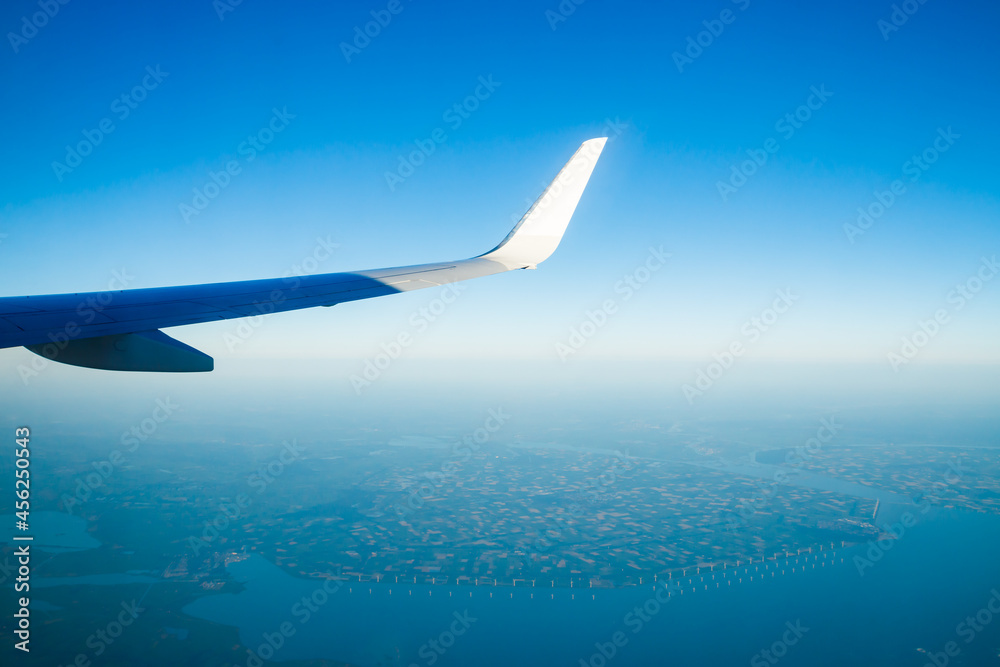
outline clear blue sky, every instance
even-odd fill
[[[561,248],[540,270],[473,281],[455,305],[405,352],[407,359],[528,360],[565,367],[591,360],[683,362],[689,381],[734,341],[746,343],[746,359],[800,363],[869,362],[894,379],[886,357],[942,307],[949,320],[901,373],[927,364],[1000,362],[1000,280],[989,282],[959,310],[948,295],[1000,249],[996,176],[1000,7],[995,3],[930,0],[891,32],[892,3],[585,2],[563,17],[555,0],[477,5],[449,2],[242,3],[223,13],[210,1],[165,3],[69,2],[35,31],[25,26],[40,5],[16,0],[0,8],[3,139],[0,291],[6,295],[101,290],[124,267],[134,288],[279,276],[315,253],[319,236],[340,245],[318,271],[351,270],[467,257],[492,248],[582,140],[607,133],[608,119],[627,125],[609,144]],[[171,330],[171,334],[216,356],[218,369],[270,359],[340,360],[350,370],[373,356],[437,295],[430,291],[276,317],[231,351],[224,341],[236,322]],[[564,365],[555,350],[607,298],[618,299],[619,311]],[[661,244],[673,257],[626,303],[613,287]],[[447,137],[405,181],[390,188],[385,176],[439,127]],[[741,327],[771,304],[780,288],[799,298],[759,339],[750,341]],[[844,229],[899,178],[906,190],[852,243]],[[231,160],[240,170],[202,212],[185,221],[180,210]],[[719,189],[750,151],[768,161],[725,199]],[[293,115],[251,161],[244,141],[270,124],[274,109]],[[343,53],[374,13],[392,18],[363,49]],[[114,128],[69,172],[66,151],[100,130]],[[498,83],[465,117],[445,113],[477,90],[481,78]],[[941,131],[951,137],[924,171],[907,162],[933,146]],[[1,366],[8,375],[29,353],[6,350]],[[706,45],[679,69],[676,55],[689,48],[689,37]],[[811,100],[813,106],[795,126],[778,122]],[[676,381],[663,391],[678,397]]]

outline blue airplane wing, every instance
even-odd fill
[[[197,285],[101,292],[0,298],[0,348],[22,346],[53,361],[90,368],[127,371],[180,372],[212,371],[213,358],[163,333],[160,329],[341,303],[441,285],[517,269],[533,269],[552,254],[560,242],[606,142],[606,137],[585,141],[561,171],[503,241],[492,250],[477,257],[451,262],[352,272]]]

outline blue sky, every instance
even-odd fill
[[[494,246],[582,140],[616,129],[561,248],[540,270],[479,279],[404,353],[407,360],[434,359],[483,364],[517,360],[535,369],[601,363],[680,363],[684,369],[662,390],[674,397],[734,341],[746,344],[745,359],[790,364],[869,363],[884,380],[903,387],[918,366],[957,364],[970,368],[1000,362],[1000,280],[988,282],[958,309],[953,289],[973,278],[1000,247],[995,159],[999,152],[996,24],[1000,10],[995,3],[929,0],[891,32],[893,3],[777,4],[754,1],[693,3],[563,2],[513,2],[479,7],[449,2],[242,3],[221,14],[212,2],[89,4],[71,0],[35,31],[24,27],[40,4],[14,0],[0,9],[3,136],[0,284],[5,295],[101,290],[124,268],[131,288],[279,276],[317,256],[318,237],[338,245],[314,270],[350,270],[470,257]],[[182,328],[169,333],[217,357],[217,373],[274,360],[329,362],[354,374],[438,295],[428,291],[272,318],[231,347],[237,322]],[[563,364],[556,348],[607,298],[620,299],[618,313]],[[625,303],[613,288],[661,245],[672,259]],[[895,373],[886,358],[941,308],[948,321]],[[906,189],[852,244],[844,228],[899,178]],[[447,137],[405,181],[390,188],[385,175],[440,127]],[[186,221],[180,210],[231,160],[240,170],[202,212]],[[797,300],[760,338],[749,341],[742,326],[771,306],[778,290],[790,290]],[[777,146],[736,191],[720,196],[719,183],[764,146]],[[114,126],[70,172],[53,165],[102,127]],[[348,59],[343,50],[374,13],[392,20]],[[243,142],[270,124],[277,109],[282,129],[250,161]],[[493,88],[460,122],[446,113],[485,81]],[[906,163],[927,149],[936,159],[912,181]],[[0,363],[8,376],[31,357],[11,349]],[[679,71],[675,52],[686,53],[691,40],[705,44]],[[809,117],[790,131],[778,122],[795,111]],[[50,369],[52,377],[79,378],[88,370]]]

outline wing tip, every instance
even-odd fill
[[[559,244],[573,215],[593,171],[607,141],[608,137],[596,137],[584,141],[554,179],[503,241],[495,248],[481,257],[502,263],[509,269],[529,267],[533,268],[550,256]]]
[[[583,142],[580,149],[584,148],[594,150],[599,154],[603,149],[608,141],[608,137],[596,137]]]

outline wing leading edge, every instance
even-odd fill
[[[0,298],[0,348],[22,346],[53,361],[97,369],[166,372],[211,371],[212,358],[158,331],[163,328],[324,306],[425,288],[518,269],[533,268],[550,256],[558,246],[606,142],[606,137],[585,141],[505,239],[493,250],[473,258],[451,262],[353,272],[198,285],[86,293]]]

